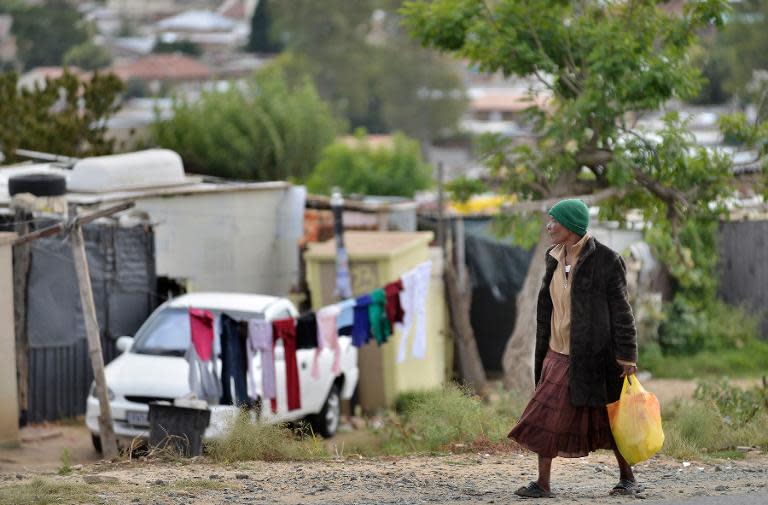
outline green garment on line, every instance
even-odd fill
[[[370,294],[372,301],[368,308],[371,331],[378,345],[380,345],[387,342],[388,338],[392,333],[390,322],[387,317],[385,308],[386,302],[386,295],[384,290],[380,288],[375,290]]]

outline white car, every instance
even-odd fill
[[[195,293],[181,296],[165,303],[155,310],[138,331],[135,337],[119,337],[117,347],[123,353],[105,367],[105,372],[115,433],[123,441],[136,438],[145,439],[149,437],[148,402],[162,400],[172,401],[189,395],[188,364],[183,356],[191,342],[188,308],[206,309],[217,315],[223,313],[238,319],[262,318],[269,321],[298,316],[298,312],[292,303],[284,298],[259,295],[224,293]],[[357,352],[349,337],[339,337],[340,351],[340,374],[334,375],[332,371],[333,352],[325,348],[319,355],[320,378],[311,377],[312,362],[315,356],[315,349],[297,350],[297,361],[299,370],[301,409],[287,412],[284,349],[281,341],[277,342],[274,351],[277,395],[277,413],[272,412],[269,401],[262,402],[261,419],[267,422],[288,422],[308,418],[315,432],[327,437],[333,436],[339,424],[341,400],[351,398],[358,382]],[[217,438],[237,408],[231,405],[210,405],[211,421],[204,435],[205,439]],[[95,449],[101,450],[98,421],[99,403],[92,386],[87,401],[85,422],[91,432]],[[253,358],[254,376],[257,396],[261,390],[261,357],[258,352]],[[215,333],[214,349],[219,349],[219,336]],[[217,359],[217,375],[221,377],[221,361]]]

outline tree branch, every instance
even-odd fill
[[[567,196],[554,197],[538,200],[522,202],[512,205],[502,207],[502,213],[508,214],[513,213],[521,213],[535,211],[545,212],[556,203],[564,198],[577,198],[582,200],[588,205],[594,205],[610,198],[615,197],[620,197],[626,194],[626,190],[621,188],[613,187],[602,189],[593,193]]]

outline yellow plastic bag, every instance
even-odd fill
[[[662,448],[664,440],[659,402],[654,394],[645,390],[633,374],[630,378],[625,377],[621,395],[619,400],[607,406],[611,429],[618,448],[622,455],[630,465],[647,460]]]

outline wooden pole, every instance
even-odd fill
[[[96,388],[96,395],[99,401],[100,407],[99,425],[102,450],[106,459],[112,459],[117,457],[117,444],[115,436],[104,370],[104,366],[99,329],[94,301],[82,231],[80,226],[76,224],[70,233],[70,238],[84,320],[89,352]]]
[[[13,247],[13,258],[14,266],[13,270],[14,282],[13,289],[16,343],[15,349],[16,355],[16,366],[19,408],[22,424],[26,424],[26,418],[28,410],[29,359],[29,352],[27,328],[26,322],[27,288],[31,256],[31,247],[28,243]],[[17,208],[15,212],[16,230],[18,236],[26,235],[29,231],[29,223],[32,218],[32,213],[25,209]]]

